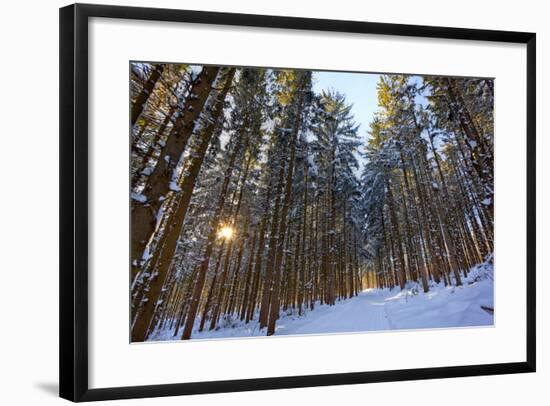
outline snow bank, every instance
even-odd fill
[[[463,285],[445,287],[442,282],[439,284],[431,283],[429,292],[423,294],[421,286],[410,286],[396,294],[387,294],[385,307],[392,329],[412,329],[435,328],[493,325],[494,294],[493,289],[493,272],[492,255],[486,262],[471,269],[467,277],[462,279]]]

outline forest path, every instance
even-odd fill
[[[385,308],[387,297],[386,292],[379,290],[370,289],[359,293],[357,297],[337,302],[335,306],[318,306],[312,311],[305,315],[302,320],[293,318],[283,318],[278,322],[276,333],[277,335],[300,334],[321,334],[329,331],[333,333],[387,330],[392,328],[390,320],[388,318]]]

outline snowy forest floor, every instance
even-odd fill
[[[462,278],[463,286],[446,286],[431,281],[429,292],[424,293],[421,284],[409,282],[404,289],[368,289],[363,291],[356,297],[339,301],[333,306],[317,304],[313,310],[308,309],[299,317],[296,308],[282,311],[276,327],[275,335],[290,335],[344,333],[390,330],[465,327],[493,325],[493,269],[492,260],[473,268],[466,278]],[[198,332],[199,319],[197,321],[191,339],[214,339],[236,337],[266,336],[266,329],[258,329],[257,314],[255,319],[247,324],[237,319],[226,318],[216,330]],[[174,336],[174,329],[158,330],[151,335],[149,341],[161,341],[178,340],[180,336]]]

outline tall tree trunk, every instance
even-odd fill
[[[140,314],[132,332],[132,342],[145,341],[148,327],[154,311],[154,304],[158,299],[174,254],[194,188],[199,173],[210,141],[222,112],[224,101],[236,71],[232,69],[228,72],[224,86],[215,104],[212,114],[212,121],[201,135],[201,139],[192,158],[185,176],[182,182],[182,193],[175,212],[172,216],[164,245],[158,253],[159,257],[158,267],[153,274],[153,279],[149,280],[148,293],[148,299],[139,310]],[[136,240],[135,231],[132,227],[132,241]]]
[[[492,173],[493,165],[493,159],[492,154],[489,150],[483,137],[479,132],[472,118],[455,79],[446,78],[444,80],[449,100],[449,106],[457,117],[462,128],[469,140],[466,144],[471,149],[472,162],[473,166],[478,174],[480,180],[484,181],[485,191],[485,195],[488,200],[488,208],[491,213],[493,212],[493,193],[492,189],[493,181]]]
[[[243,299],[240,308],[240,320],[244,320],[246,315],[247,304],[248,304],[251,293],[254,265],[254,256],[257,238],[258,232],[253,233],[252,241],[249,248],[249,254],[248,263],[246,267],[246,278],[244,288]]]
[[[283,204],[281,211],[280,222],[280,226],[278,232],[278,247],[275,258],[273,291],[270,310],[267,335],[272,335],[275,331],[275,324],[279,314],[279,300],[281,271],[280,270],[283,254],[284,240],[288,224],[287,220],[292,194],[292,189],[296,151],[296,146],[298,134],[301,124],[304,100],[304,88],[303,90],[304,77],[301,77],[301,84],[298,89],[299,92],[297,108],[297,116],[295,120],[290,143],[290,154],[286,180]]]
[[[200,322],[199,328],[199,332],[203,331],[208,314],[211,305],[212,299],[215,293],[216,284],[223,255],[225,246],[225,241],[223,241],[220,247],[219,252],[218,258],[214,267],[214,273],[205,303],[204,303],[202,315]]]
[[[225,203],[228,187],[234,170],[237,157],[248,149],[248,140],[249,134],[245,133],[241,133],[232,152],[226,169],[215,212],[212,218],[209,236],[206,244],[206,248],[204,253],[202,262],[199,264],[189,311],[183,333],[182,339],[189,339],[191,335],[202,292],[204,285],[206,273],[209,265],[210,259],[215,242],[217,231],[219,227],[223,208]],[[243,143],[246,144],[241,148]]]
[[[151,66],[153,69],[148,79],[144,85],[141,91],[134,102],[132,106],[131,117],[131,125],[133,126],[136,122],[141,114],[156,84],[160,78],[164,69],[164,64],[156,64]]]
[[[405,267],[404,257],[402,249],[402,241],[400,229],[395,208],[395,202],[392,190],[391,185],[387,177],[386,178],[386,185],[388,196],[388,204],[390,212],[390,218],[392,225],[392,229],[395,233],[395,239],[394,244],[396,248],[397,254],[399,261],[398,281],[401,289],[404,289],[406,280]]]
[[[272,293],[272,282],[274,265],[276,248],[277,248],[277,240],[279,225],[279,209],[284,178],[284,162],[279,162],[280,167],[279,172],[275,195],[275,201],[273,210],[268,248],[268,253],[264,281],[263,285],[259,319],[260,329],[266,327],[268,323],[269,309]]]
[[[134,273],[137,273],[142,264],[142,257],[146,246],[155,230],[157,220],[156,218],[163,201],[170,190],[170,183],[173,179],[173,173],[183,152],[197,120],[211,91],[213,83],[220,68],[210,67],[205,67],[192,85],[189,100],[187,100],[185,111],[179,115],[177,122],[166,143],[163,155],[159,156],[158,162],[149,178],[148,186],[142,193],[143,197],[137,200],[132,200],[131,228],[132,242],[131,247],[132,253],[131,260]],[[223,107],[223,100],[217,103],[213,110],[212,116],[219,115]],[[214,129],[211,125],[202,135],[209,142]],[[194,185],[196,177],[187,181]],[[223,95],[220,99],[224,98],[227,91],[224,90]],[[233,77],[234,69],[232,74],[227,77]],[[202,157],[199,161],[202,165]],[[197,175],[200,166],[196,170]]]
[[[300,255],[300,270],[299,268],[300,278],[298,294],[298,314],[301,315],[302,313],[302,308],[304,300],[305,288],[306,259],[306,232],[308,223],[307,222],[308,193],[308,175],[307,159],[304,160],[304,185],[303,204],[302,227],[302,239]]]
[[[265,233],[270,205],[269,206],[271,195],[271,183],[269,183],[266,193],[265,208],[264,215],[263,213],[260,229],[258,246],[256,254],[254,277],[253,292],[254,292],[252,296],[249,304],[246,319],[246,323],[252,319],[256,304],[256,295],[260,292],[256,292],[260,287],[260,279],[262,267],[262,261],[264,250]]]

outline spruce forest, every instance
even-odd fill
[[[296,334],[350,333],[363,331],[493,325],[493,79],[385,74],[338,73],[338,77],[354,86],[353,77],[373,81],[375,90],[360,96],[376,110],[372,114],[358,110],[359,103],[325,79],[321,71],[132,62],[130,66],[131,184],[130,335],[133,342]]]

